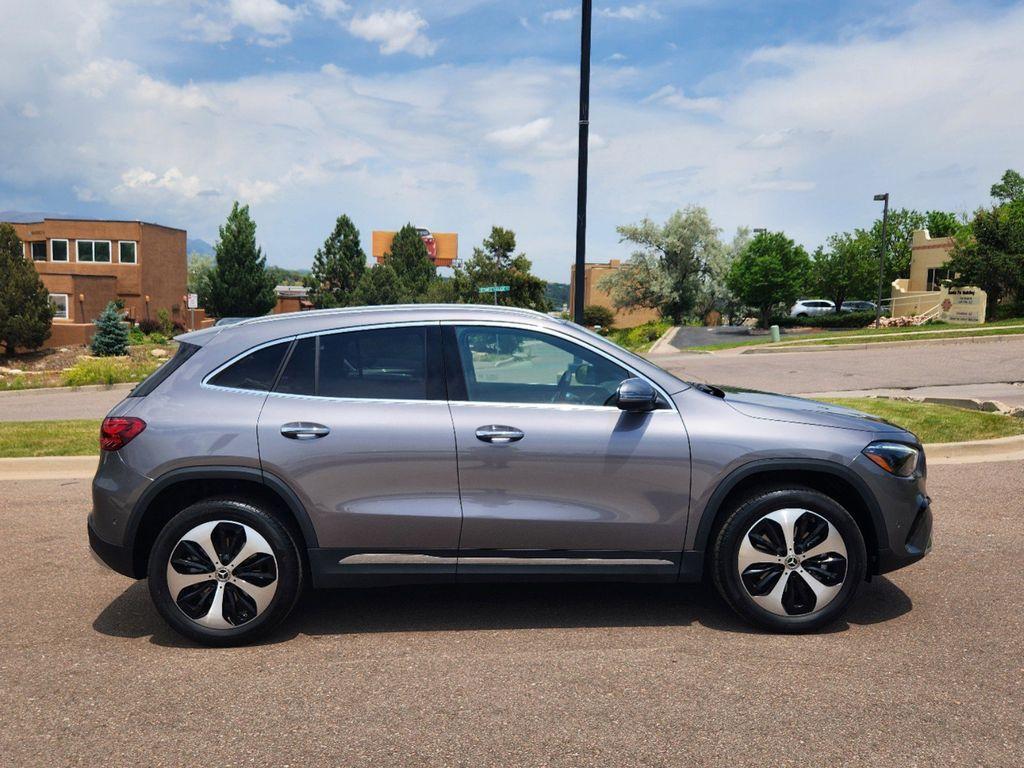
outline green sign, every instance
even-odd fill
[[[510,286],[506,285],[494,285],[492,286],[485,286],[478,289],[480,293],[489,293],[510,292]]]

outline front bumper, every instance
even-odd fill
[[[108,567],[117,572],[136,579],[133,558],[133,554],[131,548],[109,542],[101,538],[94,529],[92,514],[87,521],[89,544],[94,555]]]
[[[920,494],[915,514],[902,542],[897,539],[897,546],[879,549],[875,572],[879,574],[886,573],[909,565],[923,558],[932,549],[932,535],[933,517],[928,496]]]

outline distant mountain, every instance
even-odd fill
[[[7,211],[0,211],[0,221],[4,222],[15,223],[36,222],[41,221],[45,218],[60,218],[64,216],[63,214],[48,212],[17,211],[9,210]]]
[[[214,247],[206,241],[198,238],[187,238],[186,245],[187,254],[196,253],[204,255],[214,255]]]

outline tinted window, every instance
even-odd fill
[[[426,363],[426,333],[424,327],[410,327],[336,333],[319,336],[319,396],[331,397],[427,400]]]
[[[34,261],[46,261],[46,242],[31,242],[31,256]]]
[[[315,395],[315,372],[316,338],[311,337],[298,340],[279,378],[274,391],[280,393],[306,395]]]
[[[523,403],[561,403],[595,405],[608,405],[622,380],[632,377],[627,370],[595,352],[557,337],[520,329],[473,327],[456,328],[457,345],[465,379],[469,401]]]
[[[175,355],[161,366],[153,373],[137,385],[130,393],[128,397],[143,397],[147,395],[166,379],[178,368],[201,348],[197,345],[186,343],[180,343]]]
[[[219,373],[210,380],[211,385],[241,389],[263,391],[271,389],[281,362],[290,342],[282,342],[258,349],[246,355],[230,366]]]

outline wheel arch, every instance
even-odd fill
[[[272,474],[254,468],[231,466],[204,466],[175,469],[159,477],[144,492],[134,506],[126,536],[131,548],[133,577],[144,578],[147,571],[149,554],[159,532],[178,511],[199,500],[222,495],[235,495],[264,504],[287,526],[300,544],[300,550],[318,547],[316,531],[301,501],[286,483]]]
[[[868,573],[877,573],[880,542],[887,540],[885,524],[878,503],[864,481],[851,470],[837,463],[821,460],[768,459],[752,462],[736,469],[720,481],[711,495],[700,518],[693,549],[705,556],[714,541],[714,534],[727,516],[732,504],[759,487],[780,484],[791,484],[809,487],[831,497],[849,511],[861,529],[868,555]]]

